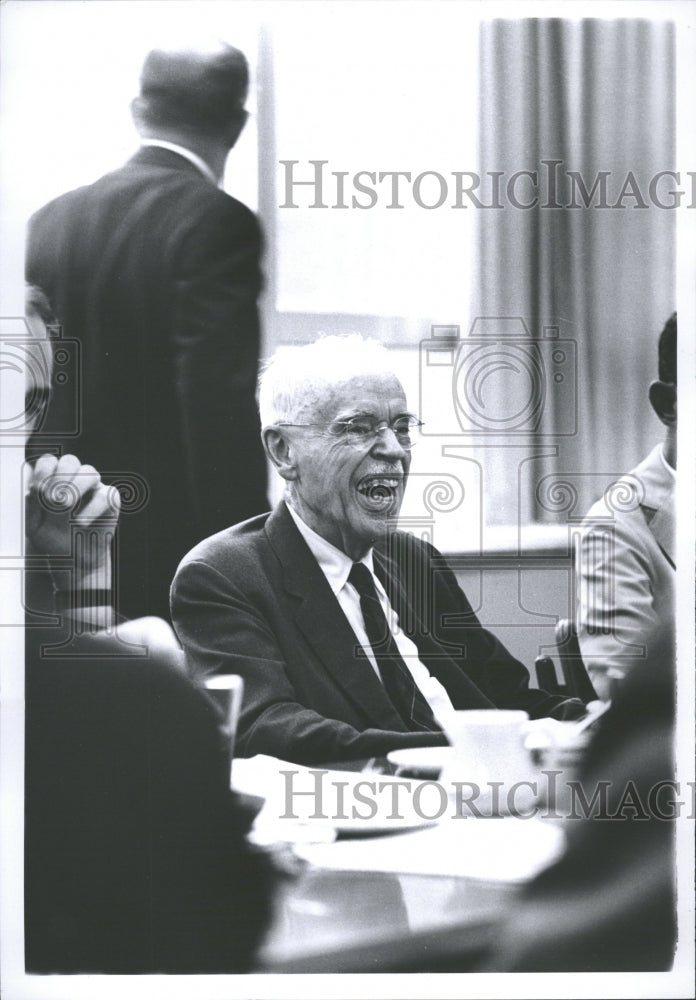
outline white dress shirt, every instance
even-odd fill
[[[358,592],[348,580],[353,562],[348,556],[310,528],[290,505],[286,504],[295,524],[317,561],[377,676],[381,680],[377,664],[365,628]],[[392,607],[381,583],[373,571],[373,552],[371,548],[361,561],[370,571],[380,603],[400,653],[416,684],[428,703],[438,723],[444,727],[443,722],[454,709],[445,689],[420,660],[416,646],[401,630],[397,614]]]
[[[178,144],[164,140],[145,138],[141,140],[141,147],[156,147],[166,149],[179,155],[191,162],[201,173],[217,187],[219,182],[209,165],[199,156],[191,150]]]

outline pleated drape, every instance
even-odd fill
[[[679,184],[663,177],[650,200],[650,182],[660,171],[675,170],[675,28],[669,23],[635,19],[601,20],[521,19],[484,22],[480,36],[480,169],[483,190],[489,173],[500,174],[501,208],[477,210],[479,264],[474,316],[522,318],[532,339],[554,336],[567,341],[556,367],[550,353],[531,344],[530,352],[540,351],[544,375],[536,426],[521,424],[531,434],[507,437],[520,448],[497,447],[494,435],[480,441],[487,482],[488,524],[533,520],[557,522],[585,511],[600,489],[596,474],[618,475],[636,464],[661,435],[647,400],[648,383],[657,376],[657,336],[675,305],[676,213],[653,202],[670,203],[669,188]],[[511,413],[511,393],[525,391],[529,375],[487,381],[488,412]],[[537,172],[536,187],[528,176],[520,177],[511,192],[520,204],[540,199],[530,210],[511,205],[506,186],[517,171]],[[574,495],[570,502],[552,498],[553,479],[562,480]],[[600,183],[585,208],[580,180],[589,195],[597,178]]]

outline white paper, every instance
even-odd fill
[[[539,819],[524,820],[511,817],[492,819],[468,817],[464,819],[449,819],[427,829],[370,839],[341,840],[335,843],[296,845],[294,853],[313,865],[329,869],[472,878],[493,881],[516,882],[529,880],[562,855],[565,839],[559,826]]]

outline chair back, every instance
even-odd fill
[[[586,704],[599,698],[593,686],[584,664],[582,658],[575,625],[572,621],[565,619],[559,619],[555,629],[555,638],[566,688],[569,696],[578,698]]]
[[[556,667],[552,658],[547,655],[541,655],[536,657],[535,662],[535,671],[539,688],[553,695],[567,695],[567,689],[565,684],[560,684],[557,677]]]

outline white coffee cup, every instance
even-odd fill
[[[441,783],[448,785],[459,782],[479,788],[478,800],[482,806],[492,801],[500,804],[498,811],[505,813],[511,811],[510,801],[517,807],[535,797],[528,785],[518,793],[519,783],[534,782],[536,770],[526,745],[528,714],[521,710],[488,710],[462,710],[452,713],[443,723],[446,734],[453,748],[453,753],[440,778]]]

